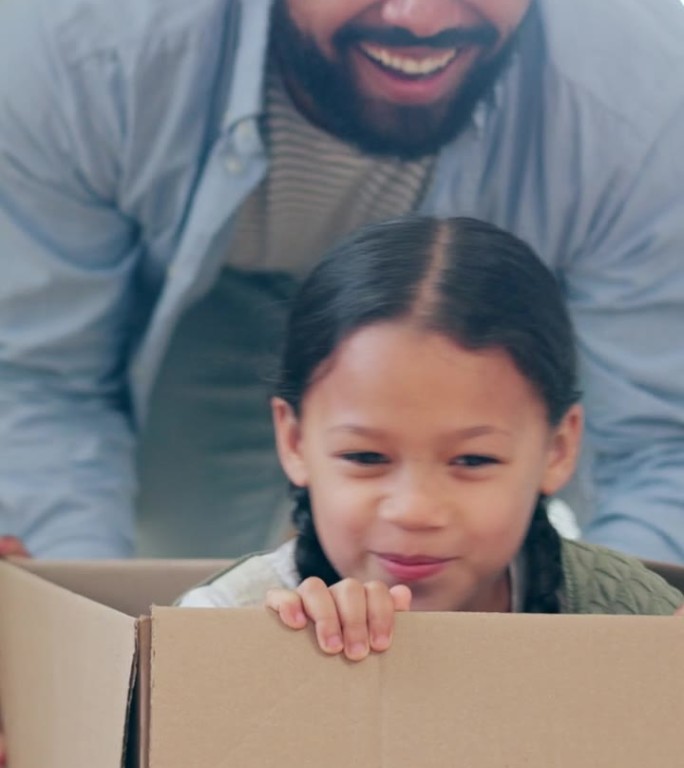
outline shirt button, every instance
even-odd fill
[[[241,173],[243,167],[242,163],[238,158],[233,155],[226,159],[226,167],[229,173],[236,175]]]
[[[235,135],[236,141],[243,146],[248,144],[254,139],[254,127],[251,120],[243,120],[236,128]]]

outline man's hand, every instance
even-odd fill
[[[31,557],[21,541],[17,538],[12,536],[0,536],[0,559],[11,557]],[[0,767],[3,765],[0,761]]]
[[[682,605],[675,611],[674,615],[677,616],[684,616],[684,605]]]

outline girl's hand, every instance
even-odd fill
[[[388,649],[392,640],[395,611],[409,611],[412,596],[409,587],[398,585],[390,588],[380,581],[372,581],[365,584],[353,579],[346,579],[328,588],[319,578],[308,578],[295,590],[275,589],[267,592],[266,605],[277,613],[284,624],[293,629],[304,629],[310,620],[314,623],[319,646],[325,652],[332,655],[342,653],[350,660],[357,661],[364,659],[372,651],[380,652]]]

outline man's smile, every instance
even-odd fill
[[[358,46],[364,54],[375,63],[392,72],[414,78],[428,77],[446,69],[451,62],[458,56],[462,48],[453,49],[440,53],[430,50],[426,53],[421,54],[420,50],[412,49],[408,53],[400,49],[392,49],[370,43],[362,43]]]

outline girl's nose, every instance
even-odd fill
[[[387,492],[380,504],[380,517],[386,521],[407,529],[418,530],[441,528],[447,524],[449,514],[448,505],[440,489],[440,482],[428,473],[405,472]]]
[[[472,25],[476,20],[475,15],[462,0],[386,0],[382,10],[383,21],[389,25],[403,28],[410,31],[417,37],[428,37],[452,28]]]

